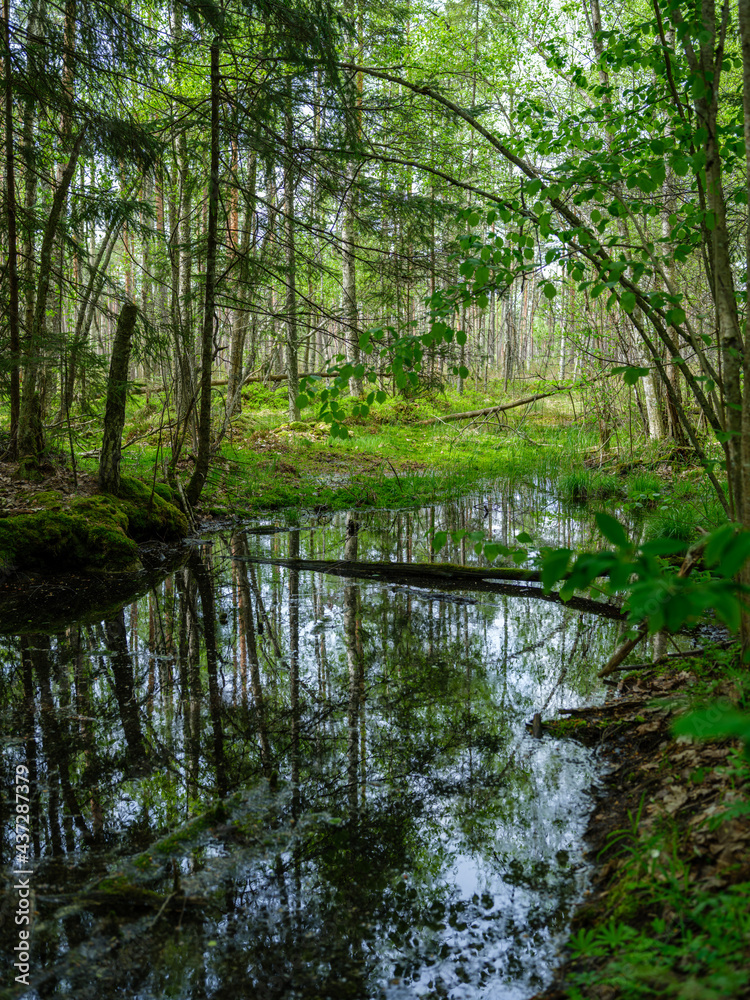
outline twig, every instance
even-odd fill
[[[708,647],[704,647],[673,653],[665,654],[650,662],[618,666],[616,670],[629,671],[643,670],[657,666],[670,661],[698,657],[716,650],[729,648],[735,644],[733,639]]]
[[[403,495],[404,490],[396,469],[387,457],[386,460],[391,468],[393,472],[400,490]]]

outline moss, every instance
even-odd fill
[[[177,504],[175,495],[171,488],[166,483],[154,483],[154,492],[160,496],[163,500],[176,506]]]
[[[62,496],[58,495],[56,509],[48,509],[25,515],[21,515],[0,521],[0,568],[6,572],[19,569],[43,570],[52,568],[60,570],[108,570],[121,571],[140,568],[137,543],[127,535],[128,519],[112,499],[104,497],[92,497],[73,501],[67,509],[60,509],[64,501]]]
[[[225,803],[219,802],[200,815],[194,818],[172,833],[150,847],[150,852],[165,855],[170,855],[183,848],[196,842],[196,838],[207,832],[218,824],[226,821],[230,814]]]
[[[45,509],[0,520],[0,572],[9,573],[17,570],[98,571],[124,572],[140,569],[137,542],[155,537],[165,540],[175,540],[185,536],[189,530],[186,518],[174,505],[137,480],[123,479],[123,496],[99,495],[70,499],[53,490],[34,495],[35,505]]]
[[[129,521],[129,535],[139,541],[154,537],[158,537],[165,541],[179,539],[188,534],[189,527],[186,518],[178,508],[161,496],[159,492],[152,492],[150,487],[138,480],[128,477],[122,477],[117,502],[126,513]]]

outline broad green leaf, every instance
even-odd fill
[[[547,592],[561,579],[565,576],[572,552],[568,549],[562,547],[561,549],[549,550],[543,554],[540,573],[543,589]]]
[[[641,546],[639,551],[647,556],[659,556],[683,553],[687,548],[687,544],[676,539],[666,538],[659,538],[646,542]]]
[[[686,318],[685,312],[680,306],[667,311],[667,319],[670,324],[678,326],[684,323]]]
[[[432,548],[433,552],[438,552],[447,544],[448,536],[448,531],[438,531],[433,535],[432,542]]]
[[[750,713],[740,711],[727,702],[717,701],[709,707],[691,712],[675,721],[672,727],[673,733],[678,736],[690,736],[701,739],[734,737],[743,741],[746,745],[746,754],[750,745]]]
[[[606,540],[620,548],[628,547],[630,543],[625,529],[621,523],[612,516],[603,512],[595,514],[595,520],[599,530]]]

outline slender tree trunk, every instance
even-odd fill
[[[743,368],[744,391],[742,396],[741,427],[742,431],[740,456],[741,470],[738,485],[741,491],[741,502],[737,512],[743,526],[747,530],[750,526],[750,358],[747,353],[750,342],[750,310],[746,305]],[[745,153],[746,157],[746,191],[750,196],[750,0],[738,0],[738,16],[741,40]],[[743,649],[750,649],[750,615],[744,609],[741,620],[741,633]],[[750,287],[750,226],[746,231],[746,292]],[[750,566],[746,563],[740,574],[740,582],[747,587],[750,583]]]
[[[219,194],[219,112],[220,90],[219,38],[215,37],[211,46],[211,140],[206,262],[206,276],[202,342],[202,362],[200,382],[200,403],[198,437],[198,448],[195,469],[185,493],[191,506],[196,504],[202,491],[208,473],[211,443],[211,385],[214,337],[217,245]]]
[[[299,393],[297,307],[296,296],[296,261],[294,211],[295,207],[294,190],[293,125],[292,89],[290,81],[288,92],[288,105],[286,113],[285,128],[286,155],[284,173],[285,228],[287,260],[286,279],[286,364],[288,379],[288,412],[290,421],[300,420],[300,412],[297,399]]]
[[[37,291],[31,329],[27,336],[27,343],[23,353],[24,379],[19,419],[18,448],[22,474],[33,473],[40,446],[39,436],[40,430],[37,391],[41,349],[47,322],[47,300],[51,275],[52,254],[59,222],[84,138],[83,130],[76,140],[55,191],[43,235],[39,261]]]
[[[5,91],[4,100],[6,171],[5,183],[8,250],[7,270],[8,280],[8,314],[10,362],[10,451],[12,458],[17,455],[18,432],[20,411],[20,365],[19,291],[17,251],[17,213],[14,163],[12,62],[10,38],[10,0],[3,0],[4,38],[4,59]]]
[[[342,266],[343,320],[348,347],[349,362],[355,367],[360,363],[358,306],[356,276],[355,235],[356,231],[354,177],[354,168],[348,162],[345,175],[344,216],[342,234]],[[363,390],[362,379],[355,376],[350,379],[349,385],[352,395],[361,395]]]

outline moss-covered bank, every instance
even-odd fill
[[[119,496],[99,495],[71,497],[55,490],[33,493],[30,509],[20,513],[11,512],[0,519],[0,573],[5,574],[22,571],[52,571],[125,572],[140,569],[138,543],[151,539],[174,541],[187,535],[189,528],[187,519],[172,502],[168,488],[158,484],[155,490],[135,479],[123,478]]]

